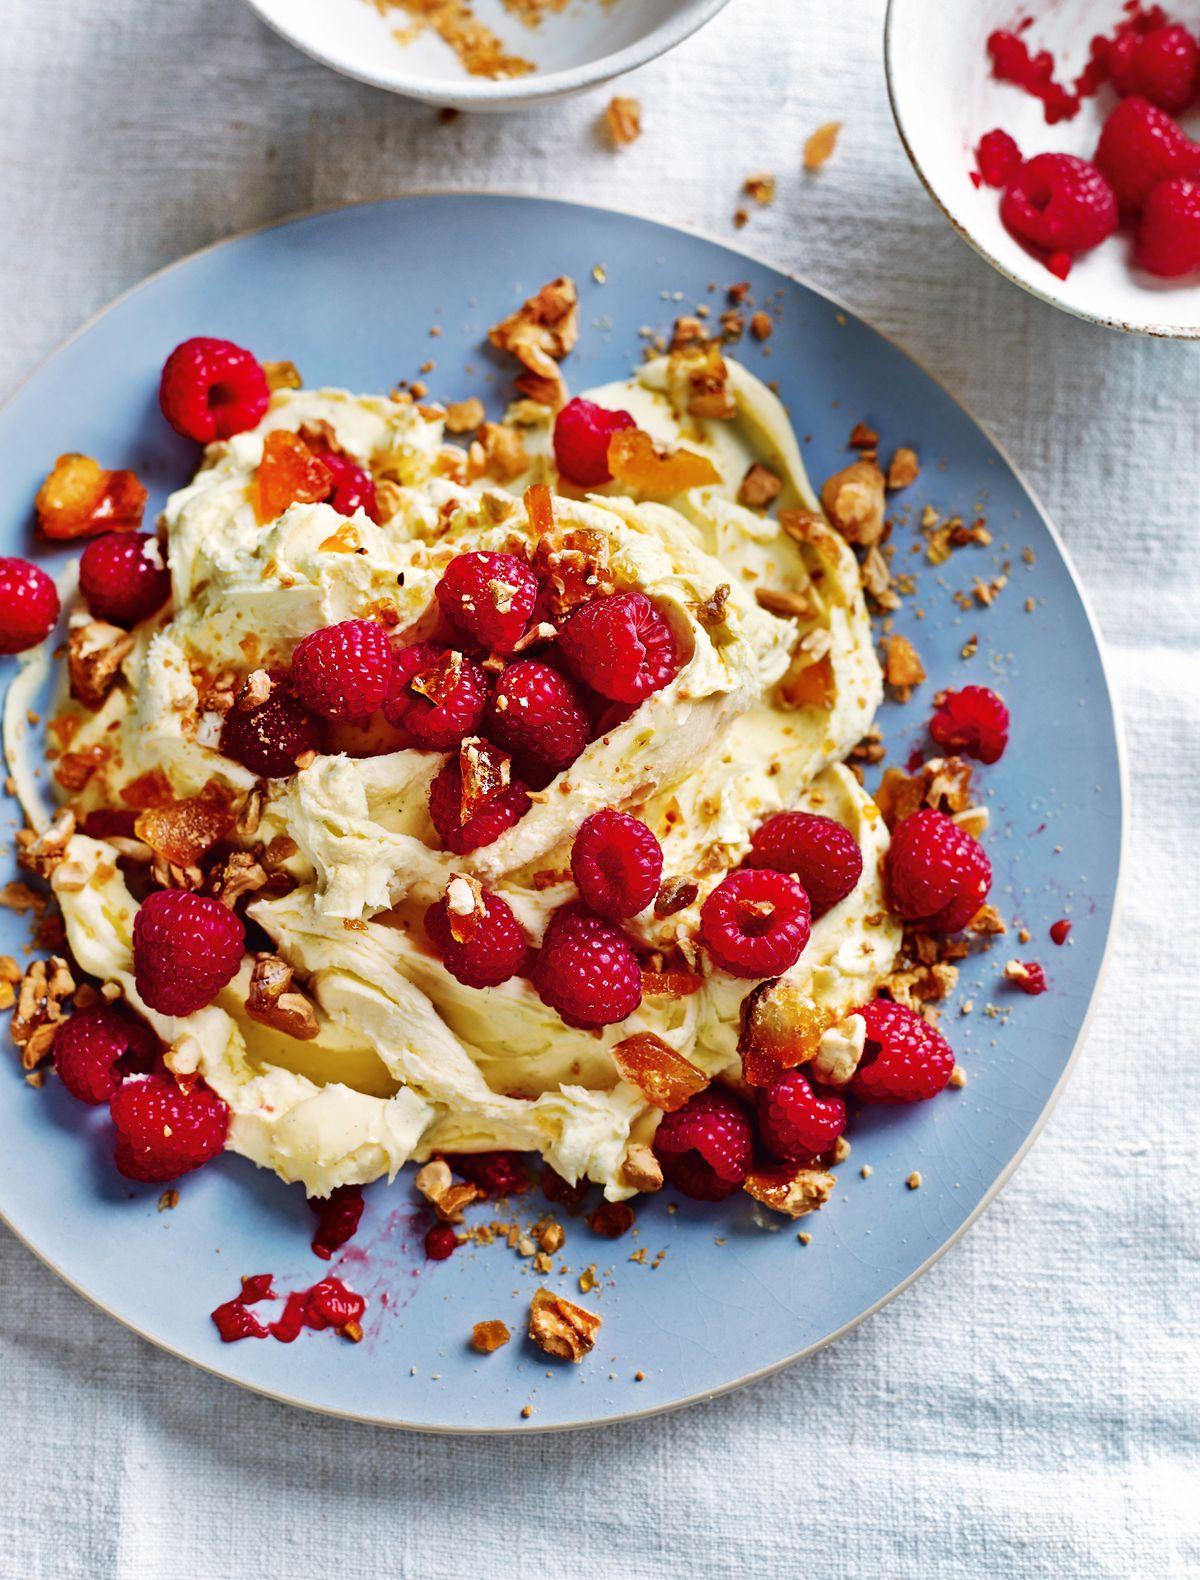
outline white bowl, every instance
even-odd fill
[[[1200,338],[1200,289],[1193,275],[1185,283],[1159,280],[1132,265],[1130,234],[1124,229],[1092,252],[1076,258],[1067,281],[1060,281],[1007,232],[999,217],[999,192],[973,186],[974,148],[982,134],[998,126],[1013,134],[1026,157],[1051,150],[1092,158],[1102,122],[1116,100],[1108,86],[1086,101],[1075,119],[1048,127],[1039,102],[1016,86],[993,79],[985,43],[993,29],[1011,27],[1015,13],[1011,0],[889,0],[885,31],[885,55],[889,92],[898,130],[917,173],[953,227],[1001,273],[1036,296],[1071,313],[1112,328],[1174,338]],[[1110,31],[1122,14],[1120,0],[1058,0],[1032,8],[1035,20],[1025,37],[1031,49],[1049,48],[1054,55],[1058,80],[1073,80],[1086,61],[1090,37]]]
[[[452,48],[429,29],[404,42],[395,35],[409,28],[412,20],[404,9],[392,8],[381,14],[372,0],[247,0],[264,21],[295,46],[327,66],[375,86],[438,105],[478,111],[523,108],[596,85],[630,71],[676,46],[719,12],[729,0],[571,0],[562,12],[546,15],[535,29],[524,24],[498,0],[472,0],[472,15],[499,36],[511,53],[532,62],[537,70],[522,76],[496,80],[468,75]]]

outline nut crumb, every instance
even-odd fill
[[[510,1342],[511,1335],[509,1329],[503,1321],[497,1319],[482,1321],[474,1324],[471,1339],[472,1347],[478,1352],[484,1354],[493,1353],[500,1348]]]
[[[178,1206],[180,1195],[178,1190],[173,1188],[162,1191],[156,1207],[159,1212],[173,1210]]]
[[[803,162],[806,170],[816,171],[825,165],[834,152],[843,122],[832,121],[823,124],[809,136],[804,145]]]
[[[961,1089],[966,1086],[968,1077],[966,1071],[961,1065],[955,1064],[951,1072],[948,1085],[956,1089]]]
[[[530,1304],[529,1337],[548,1355],[578,1364],[594,1347],[597,1334],[602,1324],[602,1318],[544,1287],[538,1289]]]
[[[905,1183],[909,1190],[915,1190],[921,1187],[923,1183],[923,1177],[919,1171],[913,1171],[906,1179]]]
[[[615,96],[609,103],[606,110],[606,120],[608,131],[614,145],[618,148],[628,147],[638,140],[642,132],[641,117],[641,103],[637,98],[625,96]]]

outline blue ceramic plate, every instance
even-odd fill
[[[988,435],[906,354],[817,291],[723,246],[634,217],[562,203],[502,197],[432,195],[322,213],[228,242],[159,274],[113,306],[43,367],[0,414],[4,552],[30,551],[32,494],[56,454],[77,449],[135,469],[151,490],[151,514],[195,469],[196,449],[168,430],[155,406],[164,355],[185,336],[216,333],[299,365],[307,383],[385,391],[432,359],[430,394],[451,400],[478,391],[503,406],[514,370],[485,349],[485,330],[546,279],[567,272],[581,284],[581,337],[567,369],[574,390],[624,375],[641,357],[640,327],[667,329],[675,315],[748,279],[760,304],[777,297],[783,308],[768,351],[747,338],[737,354],[781,386],[815,480],[845,464],[848,429],[861,417],[893,444],[913,444],[924,463],[896,535],[904,567],[922,505],[989,518],[994,544],[962,549],[937,570],[926,566],[895,624],[914,638],[931,678],[908,707],[887,704],[880,717],[891,761],[903,763],[922,734],[937,687],[987,681],[1001,688],[1014,714],[1013,744],[1001,763],[982,772],[992,816],[993,900],[1033,935],[965,962],[958,995],[976,1008],[946,1021],[970,1084],[925,1105],[862,1114],[833,1199],[818,1216],[763,1225],[748,1198],[709,1208],[661,1196],[640,1207],[636,1235],[606,1242],[573,1218],[553,1275],[544,1279],[504,1244],[461,1250],[445,1263],[423,1262],[421,1217],[407,1178],[368,1189],[364,1224],[341,1271],[369,1300],[362,1344],[307,1332],[295,1343],[220,1343],[207,1313],[238,1290],[240,1274],[271,1270],[282,1288],[306,1286],[328,1269],[308,1251],[313,1221],[300,1191],[232,1156],[183,1181],[177,1209],[158,1212],[159,1190],[129,1188],[109,1164],[104,1116],[74,1103],[56,1081],[33,1091],[10,1057],[0,1075],[0,1208],[12,1229],[78,1290],[147,1338],[227,1378],[300,1405],[388,1424],[456,1431],[534,1430],[626,1419],[713,1395],[805,1356],[881,1306],[926,1268],[987,1204],[1031,1142],[1071,1067],[1104,960],[1116,898],[1123,825],[1122,754],[1096,631],[1061,545],[1030,493]],[[521,1338],[530,1294],[541,1281],[579,1297],[578,1274],[593,1263],[600,1283],[586,1301],[605,1319],[598,1348],[580,1367],[551,1363]],[[1052,990],[1028,999],[999,981],[1010,953],[1044,962]],[[468,1347],[473,1323],[501,1317],[516,1339],[488,1358]],[[960,607],[953,595],[1007,568],[1008,584],[990,609]],[[0,950],[19,955],[29,946],[29,918],[0,912]],[[1064,914],[1074,922],[1068,947],[1055,948],[1046,929]]]

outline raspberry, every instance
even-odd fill
[[[393,659],[385,628],[371,620],[351,619],[309,634],[298,643],[292,655],[292,683],[302,703],[331,721],[367,717],[379,708],[388,695]]]
[[[658,839],[644,823],[622,812],[604,808],[584,820],[573,842],[570,869],[583,901],[597,914],[616,920],[636,915],[654,900],[662,879],[663,855]]]
[[[42,570],[28,561],[13,557],[0,557],[0,654],[13,654],[35,646],[46,638],[56,625],[60,610],[58,594],[53,580]]]
[[[1007,132],[997,129],[984,134],[975,150],[978,171],[984,183],[993,188],[1003,189],[1019,170],[1023,161],[1018,144]]]
[[[758,1093],[758,1117],[759,1131],[766,1146],[780,1161],[801,1164],[808,1163],[831,1147],[846,1126],[846,1105],[839,1097],[816,1097],[807,1077],[799,1070],[790,1070]]]
[[[395,652],[388,695],[383,711],[389,723],[408,730],[419,747],[445,751],[458,747],[464,738],[478,731],[487,699],[487,679],[483,670],[458,652],[433,643],[419,643]]]
[[[666,1182],[691,1198],[709,1201],[725,1200],[743,1184],[753,1162],[753,1133],[749,1114],[743,1105],[729,1093],[711,1087],[691,1098],[682,1108],[663,1116],[655,1133],[653,1147]]]
[[[861,877],[863,863],[861,850],[849,830],[832,818],[810,813],[792,811],[777,814],[766,820],[754,834],[744,865],[750,868],[769,868],[794,875],[807,893],[813,919],[820,917],[851,893]]]
[[[458,757],[451,757],[432,781],[429,800],[430,817],[439,836],[449,850],[460,855],[492,843],[520,820],[531,804],[524,783],[516,779],[478,806],[464,821],[462,817],[463,788],[460,763]]]
[[[79,1100],[94,1105],[108,1101],[126,1076],[134,1072],[146,1073],[153,1067],[160,1044],[146,1023],[117,1005],[104,1005],[91,1009],[78,1011],[69,1018],[55,1037],[53,1049],[57,1072],[67,1090]]]
[[[930,733],[937,743],[951,752],[964,752],[988,765],[999,760],[1008,744],[1009,712],[1002,699],[991,689],[976,685],[968,685],[960,690],[944,692],[937,700],[937,709],[929,724]]]
[[[1058,946],[1064,945],[1068,939],[1072,926],[1071,920],[1062,918],[1053,923],[1049,930],[1049,935],[1054,943]]]
[[[1024,962],[1014,961],[1006,969],[1006,977],[1016,985],[1025,995],[1038,996],[1047,991],[1048,985],[1043,967],[1037,962]]]
[[[955,1062],[953,1053],[942,1034],[912,1010],[884,999],[878,999],[854,1011],[866,1020],[865,1051],[849,1087],[856,1097],[868,1102],[898,1104],[928,1099],[946,1088]]]
[[[425,932],[449,973],[463,985],[480,989],[496,986],[512,978],[524,964],[527,953],[527,943],[521,927],[507,903],[499,896],[484,893],[483,899],[484,915],[459,918],[449,911],[446,897],[427,907],[424,919]]]
[[[554,668],[538,659],[522,659],[508,666],[498,678],[489,706],[486,728],[489,738],[524,762],[557,773],[572,764],[586,746],[590,728],[588,716],[574,684]]]
[[[170,595],[171,581],[156,537],[146,533],[123,532],[107,534],[92,540],[83,551],[79,567],[80,589],[93,617],[121,626],[133,626],[159,610]]]
[[[335,1252],[352,1239],[357,1231],[364,1207],[361,1185],[350,1184],[336,1187],[325,1198],[309,1198],[308,1205],[317,1216],[318,1226],[311,1245],[314,1254],[325,1260],[330,1260]]]
[[[1122,98],[1138,94],[1169,114],[1178,115],[1188,108],[1195,96],[1200,65],[1200,47],[1191,33],[1182,25],[1172,24],[1154,28],[1141,36],[1131,33],[1118,40],[1107,52],[1109,73],[1115,89]]]
[[[338,452],[318,447],[312,447],[333,477],[333,489],[327,501],[333,509],[344,516],[350,516],[360,509],[373,521],[379,521],[375,481],[369,471],[347,456]]]
[[[618,702],[637,703],[669,683],[681,667],[670,627],[644,594],[633,592],[598,598],[574,610],[560,632],[559,647],[564,659],[575,674],[604,696]]]
[[[458,1246],[458,1236],[450,1223],[436,1223],[427,1232],[425,1238],[425,1248],[427,1259],[439,1261],[447,1259]]]
[[[159,399],[163,414],[174,429],[183,436],[205,444],[254,428],[266,412],[270,398],[265,372],[251,353],[227,341],[201,336],[181,343],[169,356],[163,368]]]
[[[436,588],[437,601],[452,623],[487,647],[501,653],[509,653],[523,634],[539,593],[537,578],[525,563],[513,555],[474,551],[459,555],[448,564]]]
[[[135,982],[139,996],[152,1009],[171,1016],[187,1016],[209,1004],[240,969],[244,943],[244,928],[241,919],[218,901],[183,889],[153,891],[142,903],[133,923],[133,951]]]
[[[1066,154],[1041,154],[1028,161],[1014,174],[1001,199],[1000,212],[1004,224],[1018,239],[1048,251],[1065,250],[1078,253],[1093,248],[1115,231],[1118,216],[1116,200],[1108,181],[1094,165]]]
[[[1136,234],[1135,255],[1139,264],[1149,272],[1163,278],[1174,278],[1191,272],[1200,267],[1200,182],[1182,177],[1176,177],[1160,183],[1152,189],[1144,205]]]
[[[1044,49],[1033,55],[1018,33],[1002,29],[995,31],[988,37],[986,47],[992,63],[993,76],[998,80],[1014,83],[1042,102],[1045,121],[1050,125],[1073,118],[1080,108],[1079,97],[1053,79],[1054,57]]]
[[[700,935],[717,965],[738,977],[768,977],[782,974],[796,962],[809,940],[811,917],[809,899],[803,887],[794,878],[776,870],[764,868],[733,871],[707,896],[700,913]]]
[[[528,1173],[520,1154],[512,1151],[494,1151],[490,1152],[446,1156],[446,1160],[455,1172],[491,1197],[502,1197],[522,1193],[528,1189],[530,1183]]]
[[[885,866],[893,911],[906,920],[923,920],[932,931],[947,932],[960,930],[971,919],[986,897],[991,881],[990,863],[978,842],[941,812],[925,808],[902,820],[893,832]]]
[[[574,397],[556,416],[553,439],[556,462],[563,479],[582,488],[596,488],[611,481],[612,475],[608,463],[608,449],[613,433],[637,426],[634,417],[625,410],[611,411],[580,397]]]
[[[266,701],[255,708],[235,707],[225,714],[220,737],[220,751],[260,778],[284,778],[296,773],[296,759],[308,751],[323,752],[326,742],[325,722],[297,699],[285,677],[272,673],[272,690]]]
[[[619,1022],[635,1011],[642,1000],[640,967],[631,945],[617,926],[577,903],[558,909],[550,919],[531,978],[542,1002],[556,1011],[567,1026],[590,1029]]]
[[[1094,160],[1111,185],[1123,214],[1131,216],[1139,213],[1152,189],[1161,182],[1177,176],[1200,177],[1200,146],[1190,140],[1171,117],[1138,95],[1122,100],[1109,115],[1102,129]]]
[[[174,1179],[205,1164],[224,1149],[230,1115],[226,1103],[200,1080],[187,1091],[170,1078],[154,1075],[131,1076],[110,1098],[110,1111],[117,1133],[115,1154],[117,1170],[128,1179],[155,1183]]]

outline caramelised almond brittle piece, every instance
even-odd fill
[[[59,456],[36,496],[35,505],[38,527],[46,537],[63,540],[122,530],[133,530],[141,525],[148,493],[131,470],[107,470],[89,456],[71,453]]]
[[[602,1322],[602,1318],[544,1287],[536,1292],[531,1302],[528,1336],[548,1355],[578,1363],[593,1349]]]
[[[174,866],[185,868],[192,866],[217,843],[232,831],[235,819],[233,812],[225,802],[210,797],[194,797],[141,811],[135,821],[135,834],[155,853]]]
[[[614,1062],[622,1078],[637,1087],[652,1106],[664,1112],[674,1112],[708,1085],[708,1076],[652,1032],[636,1033],[613,1046],[611,1051]]]
[[[252,500],[256,518],[261,525],[274,521],[293,503],[316,503],[328,498],[333,486],[333,476],[329,469],[298,434],[280,429],[268,433],[264,441],[262,458],[252,489]]]
[[[511,756],[480,736],[464,739],[459,754],[461,783],[460,823],[465,824],[488,801],[508,786],[511,781]]]
[[[651,498],[669,499],[691,488],[718,485],[721,481],[720,473],[707,457],[683,447],[670,449],[657,446],[649,434],[635,427],[617,431],[611,439],[607,454],[608,466],[616,483]]]
[[[743,1000],[738,1052],[742,1060],[744,1078],[753,1086],[767,1085],[783,1072],[806,1062],[814,1056],[826,1028],[826,1017],[813,1000],[803,993],[796,984],[786,978],[779,978],[758,984]]]
[[[68,671],[71,696],[86,708],[98,711],[116,683],[121,665],[133,649],[136,640],[130,633],[105,621],[91,620],[70,630],[68,641]]]
[[[885,510],[885,481],[883,472],[874,461],[858,460],[826,480],[821,491],[821,502],[831,522],[849,543],[870,546],[878,542],[883,534]]]
[[[275,955],[259,954],[252,970],[245,1011],[254,1020],[295,1039],[308,1041],[317,1037],[320,1030],[313,1007],[304,994],[293,988],[293,970],[287,962]]]
[[[722,355],[719,340],[699,340],[680,345],[669,354],[667,372],[667,387],[673,398],[691,416],[704,419],[729,420],[737,414],[737,404],[727,365]]]
[[[564,276],[551,281],[506,319],[488,330],[490,344],[515,356],[528,372],[517,380],[517,386],[524,394],[557,410],[567,402],[566,384],[556,362],[572,350],[578,338],[577,290],[573,281]]]
[[[785,1165],[778,1168],[751,1171],[742,1187],[755,1199],[772,1210],[797,1218],[820,1209],[828,1199],[836,1184],[835,1176],[818,1168]]]

